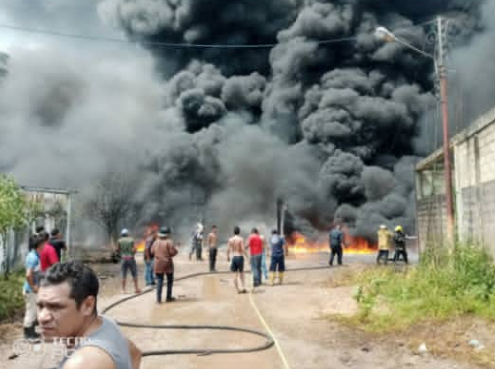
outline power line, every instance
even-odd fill
[[[133,41],[124,39],[86,35],[67,33],[55,31],[30,28],[5,24],[0,24],[0,28],[8,29],[16,31],[48,35],[60,37],[80,39],[91,41],[109,42],[118,43],[133,43]],[[140,40],[139,43],[151,46],[177,48],[222,48],[226,49],[257,48],[272,48],[280,44],[278,43],[254,44],[213,44],[191,43],[156,42],[150,41]],[[329,44],[357,40],[357,37],[344,37],[346,38],[341,38],[322,40],[311,40],[318,44]]]
[[[139,40],[139,43],[145,45],[150,46],[170,48],[210,48],[233,49],[255,49],[272,48],[280,44],[278,43],[250,44],[219,44],[197,43],[184,43],[166,42]],[[119,38],[118,38],[68,33],[57,31],[17,26],[6,24],[0,24],[0,28],[23,32],[69,38],[100,42],[123,43],[135,43],[135,41]],[[321,40],[308,40],[309,42],[313,42],[319,45],[356,41],[358,39],[357,35],[352,37],[346,37]],[[420,24],[400,28],[401,30],[419,27],[432,23],[432,21],[428,21]]]

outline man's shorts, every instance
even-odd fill
[[[232,258],[231,267],[231,271],[234,272],[243,272],[244,270],[244,257],[242,256],[235,256]]]
[[[277,270],[280,272],[284,272],[285,270],[285,257],[283,256],[272,256],[271,259],[270,269],[269,267],[270,272],[274,272]]]
[[[129,269],[133,278],[137,278],[137,269],[136,260],[133,258],[129,258],[123,257],[121,263],[121,275],[124,280],[127,276],[127,272]]]

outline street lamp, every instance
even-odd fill
[[[406,41],[398,37],[385,27],[377,27],[374,33],[376,38],[386,42],[397,42],[406,47],[424,56],[433,60],[436,73],[438,77],[440,85],[440,91],[442,111],[443,139],[444,173],[446,203],[447,219],[447,234],[449,241],[454,242],[454,212],[452,190],[452,179],[450,155],[450,147],[448,127],[448,108],[447,85],[446,71],[443,59],[444,52],[443,35],[443,21],[441,17],[437,17],[437,23],[438,33],[437,37],[438,41],[438,51],[435,55],[429,54],[417,48]]]

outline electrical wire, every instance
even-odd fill
[[[253,44],[224,44],[190,43],[159,42],[140,40],[138,43],[149,46],[171,48],[210,48],[233,49],[255,49],[272,48],[280,44],[277,43]],[[0,24],[0,28],[23,32],[47,35],[67,38],[82,39],[82,40],[119,43],[136,43],[131,40],[107,37],[67,33],[56,31],[41,29],[37,29],[6,24]],[[344,37],[346,38],[341,38],[321,40],[312,40],[310,41],[319,44],[329,44],[357,40],[357,37]]]
[[[280,44],[277,43],[243,44],[223,44],[201,43],[185,43],[169,42],[138,40],[131,40],[118,38],[98,36],[78,34],[69,33],[51,30],[26,27],[7,24],[0,24],[0,28],[16,31],[67,38],[79,39],[81,40],[101,42],[122,43],[134,43],[138,42],[143,45],[156,47],[173,48],[208,48],[231,49],[259,49],[272,48]],[[359,38],[356,36],[351,37],[344,37],[331,39],[317,40],[308,40],[309,42],[313,42],[319,45],[325,45],[329,44],[355,41]],[[432,23],[433,21],[430,21],[398,29],[402,30],[419,27]]]

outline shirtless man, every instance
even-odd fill
[[[234,229],[234,236],[229,239],[228,243],[227,258],[228,262],[230,262],[230,256],[232,251],[232,256],[231,270],[234,274],[234,285],[238,293],[247,293],[247,290],[245,289],[244,268],[244,257],[245,253],[244,242],[243,238],[240,235],[240,229],[237,225]],[[242,289],[239,289],[238,278],[240,279]]]
[[[207,242],[209,250],[209,264],[210,272],[214,272],[216,271],[215,267],[217,255],[217,250],[218,238],[217,229],[216,225],[212,225],[212,229],[207,238]]]

